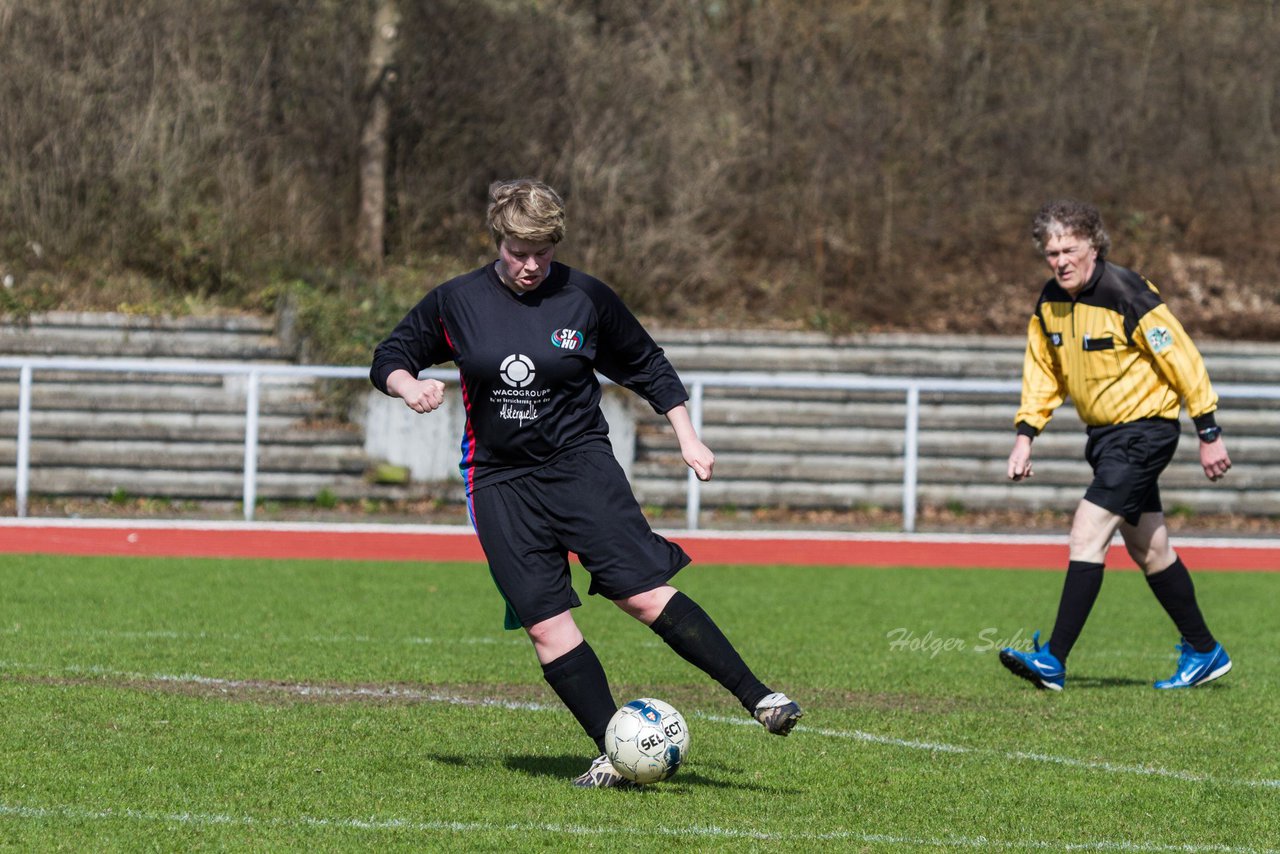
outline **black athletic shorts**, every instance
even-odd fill
[[[609,451],[585,450],[519,477],[477,488],[469,498],[471,519],[485,553],[492,576],[507,605],[505,628],[527,627],[582,604],[571,585],[568,553],[574,553],[592,576],[588,593],[615,600],[660,587],[691,561],[681,547],[654,533],[643,515],[623,470]]]
[[[1122,517],[1130,525],[1136,524],[1143,513],[1163,511],[1157,480],[1173,457],[1180,435],[1179,422],[1169,419],[1145,419],[1122,424],[1089,428],[1085,455],[1094,472],[1094,477],[1085,494],[1085,499]]]

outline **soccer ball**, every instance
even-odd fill
[[[618,772],[628,779],[641,784],[654,783],[667,779],[675,773],[687,757],[690,744],[689,730],[683,716],[675,709],[663,701],[651,698],[640,698],[623,705],[611,718],[605,733],[605,750],[610,761]]]

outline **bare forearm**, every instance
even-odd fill
[[[667,412],[666,416],[674,431],[679,442],[683,459],[699,479],[705,481],[711,479],[715,459],[714,455],[698,436],[686,406],[682,403]]]

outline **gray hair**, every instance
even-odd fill
[[[1096,250],[1098,259],[1104,261],[1112,242],[1103,225],[1100,213],[1093,204],[1069,199],[1059,199],[1044,204],[1032,219],[1032,238],[1038,252],[1043,253],[1047,242],[1055,236],[1074,235],[1087,239]]]

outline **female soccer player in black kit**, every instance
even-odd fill
[[[571,584],[567,553],[574,552],[591,575],[589,593],[602,595],[645,624],[680,655],[728,689],[769,732],[786,736],[803,713],[797,703],[761,684],[706,612],[668,583],[691,560],[681,547],[652,532],[610,447],[596,371],[640,395],[671,422],[686,464],[704,481],[711,478],[715,456],[697,436],[685,405],[687,391],[662,351],[612,290],[596,279],[552,260],[564,232],[564,204],[554,189],[532,178],[493,183],[486,219],[499,253],[495,262],[441,284],[426,295],[376,349],[370,376],[374,386],[422,414],[442,405],[444,384],[417,378],[422,369],[452,360],[459,368],[466,419],[461,460],[471,519],[506,607],[506,628],[525,628],[548,682],[602,753],[574,783],[585,788],[630,786],[603,754],[603,735],[616,706],[602,665],[574,622],[570,609],[581,604]]]

